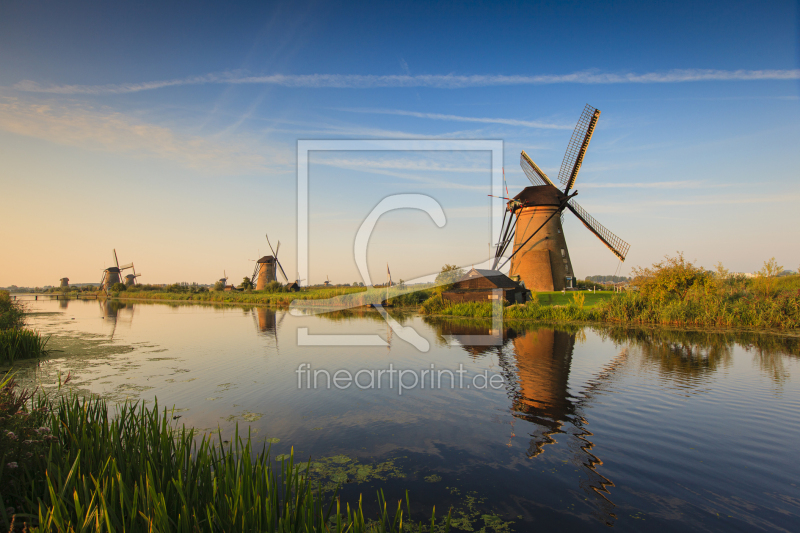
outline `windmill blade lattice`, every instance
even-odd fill
[[[567,204],[567,206],[579,220],[603,242],[620,260],[624,261],[630,246],[629,244],[611,232],[601,224],[576,202],[571,199]]]
[[[575,128],[571,139],[568,145],[558,176],[559,180],[565,187],[565,194],[573,187],[587,148],[591,139],[595,126],[601,112],[587,103]]]
[[[520,157],[520,166],[533,185],[554,185],[552,181],[549,178],[523,150]]]

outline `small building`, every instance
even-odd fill
[[[447,290],[442,293],[442,298],[446,301],[452,303],[479,301],[491,301],[497,297],[494,291],[498,289],[502,291],[502,297],[508,304],[523,303],[530,299],[530,291],[525,288],[523,284],[516,282],[501,272],[495,270],[477,269],[473,268]]]
[[[298,292],[300,291],[300,287],[297,281],[294,282],[288,285],[288,287],[287,287],[290,292]]]

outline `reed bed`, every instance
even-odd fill
[[[49,352],[46,348],[51,336],[44,336],[37,331],[27,329],[15,328],[0,331],[0,361],[8,364],[12,364],[17,360],[34,358],[47,356]]]
[[[5,381],[0,405],[9,406],[0,427],[6,428],[9,420],[24,419],[32,422],[23,445],[18,437],[10,440],[7,429],[0,438],[0,447],[3,457],[0,466],[0,517],[12,530],[24,522],[29,531],[223,532],[238,531],[293,532],[355,532],[449,531],[449,515],[443,524],[435,525],[434,514],[423,524],[408,521],[409,500],[390,506],[382,492],[378,493],[379,510],[372,519],[364,514],[361,499],[353,506],[341,503],[335,494],[325,496],[309,482],[309,464],[296,463],[293,454],[277,463],[266,446],[257,451],[249,435],[240,437],[238,430],[227,446],[221,434],[198,436],[192,429],[172,427],[170,412],[141,404],[123,403],[112,416],[104,400],[67,397],[52,403],[40,395],[27,408],[18,401],[21,394]],[[26,434],[17,423],[15,436]]]
[[[47,356],[48,352],[46,348],[50,337],[41,335],[39,332],[23,328],[25,312],[21,304],[10,299],[8,292],[0,290],[0,362],[11,364],[18,360]]]
[[[774,293],[766,295],[750,290],[730,290],[724,285],[709,285],[690,287],[682,298],[672,294],[656,297],[645,292],[627,291],[613,294],[610,298],[585,307],[584,292],[574,292],[568,305],[542,305],[537,298],[523,305],[511,305],[503,308],[504,319],[518,319],[548,322],[599,322],[619,324],[648,324],[664,326],[716,328],[734,328],[760,330],[800,330],[800,288],[795,288],[796,281],[790,279],[783,282]],[[449,304],[439,296],[432,296],[421,305],[419,310],[422,314],[467,317],[492,317],[492,304],[488,302],[470,302]]]

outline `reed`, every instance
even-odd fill
[[[0,331],[0,361],[8,364],[12,364],[17,360],[34,358],[47,356],[49,351],[45,348],[51,336],[43,336],[39,332],[32,330],[17,328],[14,328]]]
[[[257,451],[249,435],[240,437],[238,430],[227,446],[221,434],[197,436],[193,429],[172,427],[170,412],[141,404],[123,403],[112,416],[106,403],[99,399],[80,399],[72,395],[53,404],[39,396],[30,409],[34,413],[47,412],[47,422],[29,442],[32,449],[48,441],[47,451],[17,458],[3,453],[0,476],[6,476],[1,490],[0,516],[8,528],[25,521],[29,531],[223,532],[234,531],[307,532],[381,532],[422,531],[423,524],[408,521],[409,499],[395,507],[388,503],[382,492],[378,493],[379,510],[374,521],[366,517],[360,500],[352,507],[314,488],[308,478],[309,464],[296,463],[293,454],[278,463],[271,458],[268,446]],[[437,527],[449,531],[449,518]],[[426,527],[435,528],[433,513]]]

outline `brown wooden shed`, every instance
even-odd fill
[[[480,302],[491,301],[496,298],[494,291],[498,289],[502,291],[503,299],[510,304],[527,302],[530,298],[530,292],[522,285],[514,281],[500,271],[472,268],[448,290],[442,293],[442,297],[445,301],[453,303],[479,301]]]

